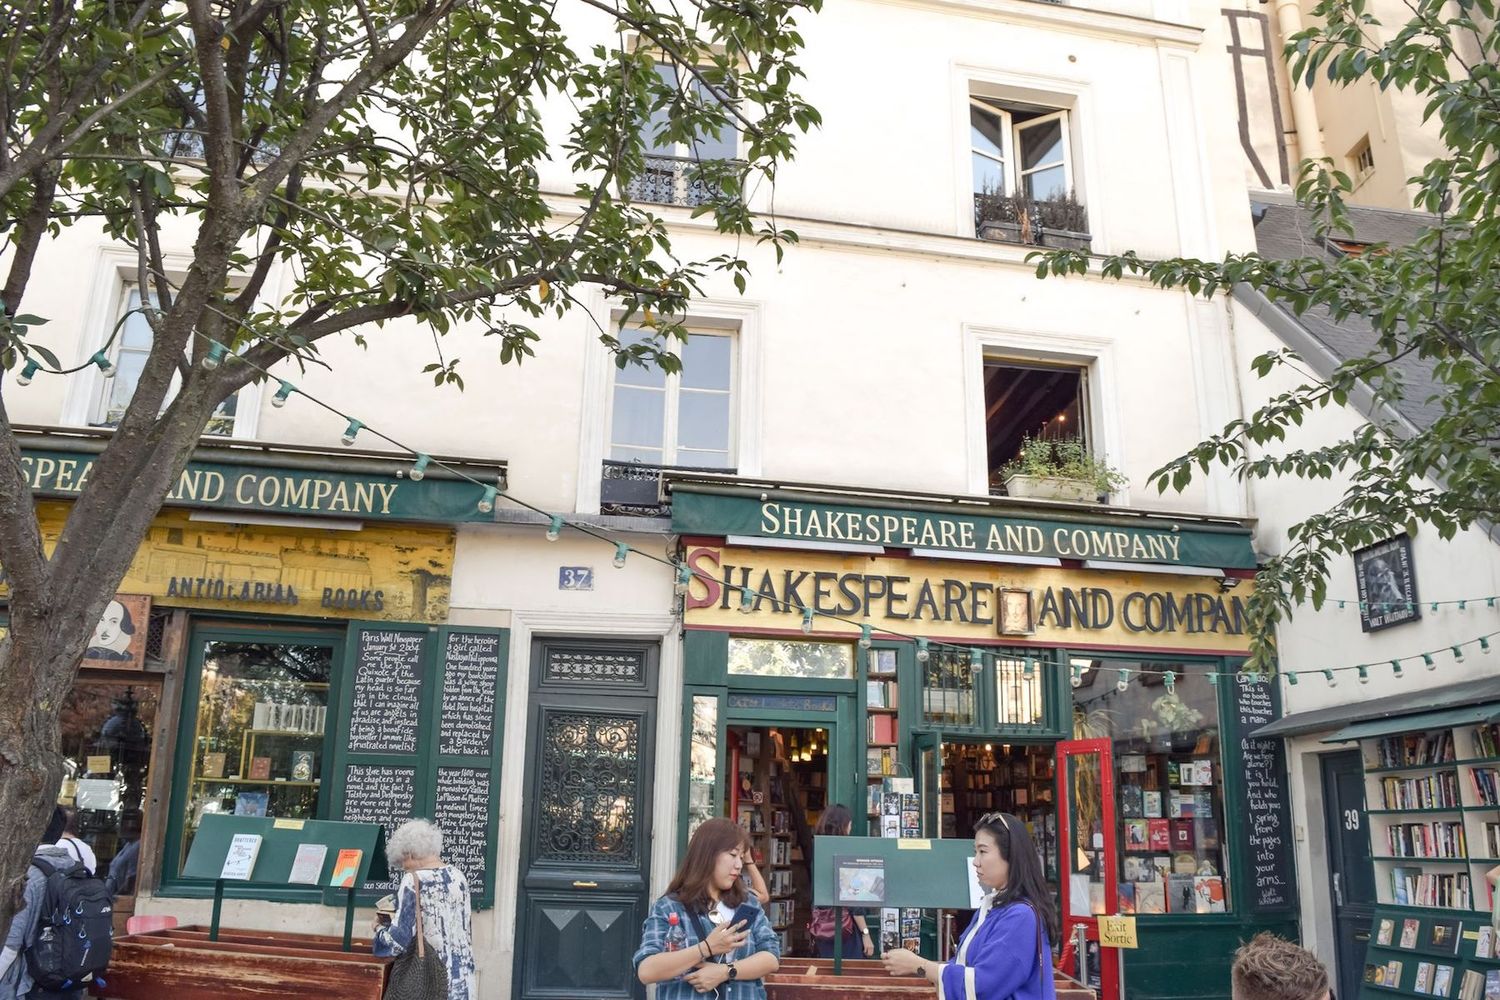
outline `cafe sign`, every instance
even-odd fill
[[[946,550],[958,553],[1163,564],[1228,569],[1253,569],[1256,565],[1248,529],[1158,524],[1097,523],[967,512],[890,509],[693,492],[679,485],[672,494],[673,529],[681,536],[728,536],[810,542]]]
[[[354,474],[297,468],[194,461],[188,465],[166,498],[166,505],[275,514],[446,523],[494,520],[493,516],[477,511],[478,489],[471,483],[428,476],[419,481],[388,475]],[[21,464],[28,483],[37,497],[70,498],[86,489],[97,456],[87,453],[24,449]]]
[[[856,635],[864,622],[881,632],[967,642],[1002,642],[1237,655],[1249,649],[1243,599],[1219,592],[1216,581],[1197,576],[1013,565],[715,546],[690,546],[685,559],[695,574],[684,602],[687,627],[800,633],[805,609],[813,609],[815,634]]]

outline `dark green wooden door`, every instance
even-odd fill
[[[645,995],[630,966],[648,905],[657,652],[653,645],[566,639],[540,639],[533,643],[521,888],[517,927],[515,989],[516,1000],[636,998]]]
[[[1375,882],[1365,807],[1363,770],[1359,750],[1325,755],[1322,759],[1323,794],[1328,835],[1330,889],[1333,898],[1337,963],[1335,995],[1353,997],[1359,993],[1376,899]]]

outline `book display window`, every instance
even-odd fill
[[[1117,660],[1074,660],[1074,733],[1082,738],[1109,738],[1113,745],[1121,859],[1118,912],[1145,914],[1200,914],[1228,912],[1231,903],[1225,843],[1223,775],[1216,690],[1205,674],[1189,672],[1184,666]],[[1169,686],[1161,672],[1173,670],[1174,683]]]
[[[199,696],[192,724],[191,775],[184,819],[182,855],[185,859],[193,836],[204,815],[217,813],[294,818],[318,817],[324,774],[324,746],[334,654],[333,644],[207,640],[203,643]]]

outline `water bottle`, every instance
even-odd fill
[[[669,952],[680,950],[686,947],[686,937],[684,928],[681,926],[678,914],[674,912],[667,917],[669,926],[665,942],[665,950]]]

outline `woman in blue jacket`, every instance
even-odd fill
[[[946,964],[926,960],[904,948],[884,952],[883,963],[891,975],[920,975],[936,986],[939,1000],[1056,1000],[1049,941],[1056,933],[1056,916],[1037,851],[1023,823],[1010,814],[992,813],[981,818],[976,827],[974,865],[980,884],[991,890],[962,937],[956,956]]]

